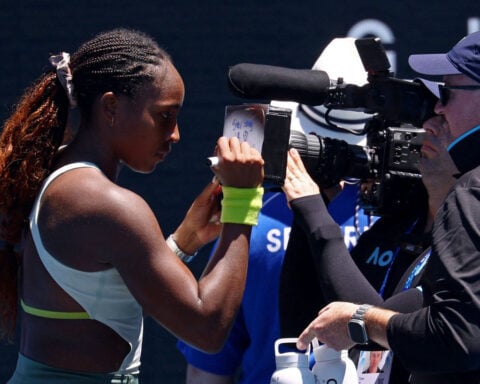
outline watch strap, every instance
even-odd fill
[[[362,320],[363,321],[365,314],[372,306],[373,305],[366,304],[362,304],[357,308],[356,312],[352,315],[352,319]]]

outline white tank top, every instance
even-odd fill
[[[92,272],[80,271],[69,267],[61,263],[47,251],[43,245],[38,227],[38,217],[40,209],[42,196],[49,185],[56,177],[75,168],[88,167],[99,169],[95,164],[84,162],[79,162],[66,165],[52,173],[45,181],[40,192],[35,201],[30,218],[30,227],[33,239],[39,256],[45,267],[54,280],[87,312],[90,318],[98,321],[108,326],[129,343],[130,349],[117,373],[139,373],[140,359],[143,335],[143,323],[142,308],[131,294],[117,270],[113,268],[102,271]]]

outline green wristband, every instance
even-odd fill
[[[251,225],[256,225],[258,222],[258,217],[262,204],[263,193],[264,191],[262,187],[252,188],[236,188],[223,186],[222,189],[223,194],[221,219],[219,220],[223,223],[231,223]]]

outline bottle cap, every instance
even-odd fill
[[[283,338],[275,340],[275,359],[277,368],[297,367],[302,368],[309,368],[309,363],[310,345],[305,352],[295,350],[289,350],[285,352],[280,352],[280,348],[279,348],[281,344],[296,344],[298,338]]]

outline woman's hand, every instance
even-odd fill
[[[264,174],[263,169],[264,162],[260,153],[247,142],[240,142],[237,137],[230,138],[224,137],[220,137],[217,144],[215,155],[219,157],[219,163],[215,166],[211,168],[222,185],[237,188],[252,188],[260,186],[263,182],[263,178]]]
[[[216,176],[213,180],[194,201],[182,222],[175,232],[174,237],[177,244],[181,250],[188,254],[193,254],[202,246],[216,239],[219,235],[222,227],[219,220],[221,208],[220,203],[221,184],[227,186],[239,188],[251,188],[260,186],[263,181],[263,166],[264,162],[259,152],[246,142],[241,142],[236,138],[221,137],[217,143],[216,154],[219,158],[219,163],[212,168]]]
[[[320,190],[318,186],[312,179],[306,170],[299,154],[295,148],[291,148],[288,153],[286,175],[283,187],[282,188],[286,195],[288,202],[301,197],[312,195],[319,194]]]
[[[220,203],[220,198],[221,188],[217,179],[215,177],[212,182],[208,184],[200,194],[193,202],[188,211],[184,219],[175,232],[174,237],[175,241],[181,250],[187,254],[192,255],[200,248],[206,244],[216,239],[219,235],[221,230],[220,215],[221,208]]]

